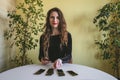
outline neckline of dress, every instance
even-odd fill
[[[59,35],[61,34],[56,34],[58,35],[51,35],[51,37],[61,36]]]

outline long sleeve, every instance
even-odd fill
[[[68,33],[68,45],[66,46],[65,53],[66,53],[65,57],[61,58],[63,63],[67,63],[71,62],[72,58],[72,38],[70,33]]]
[[[40,59],[44,57],[43,46],[42,47],[43,40],[43,36],[40,37],[39,46],[40,46],[39,49],[39,58],[38,56],[39,60],[42,60]]]

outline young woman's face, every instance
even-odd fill
[[[50,24],[52,28],[58,28],[59,22],[59,16],[57,12],[55,11],[51,13],[49,19]]]

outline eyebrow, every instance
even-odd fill
[[[50,16],[50,18],[54,18],[55,17],[59,18],[59,16]]]

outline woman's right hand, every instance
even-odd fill
[[[53,67],[56,68],[60,68],[62,65],[62,60],[60,59],[58,59],[54,62]]]
[[[45,65],[51,62],[49,60],[48,58],[42,58],[41,61],[42,64]]]

